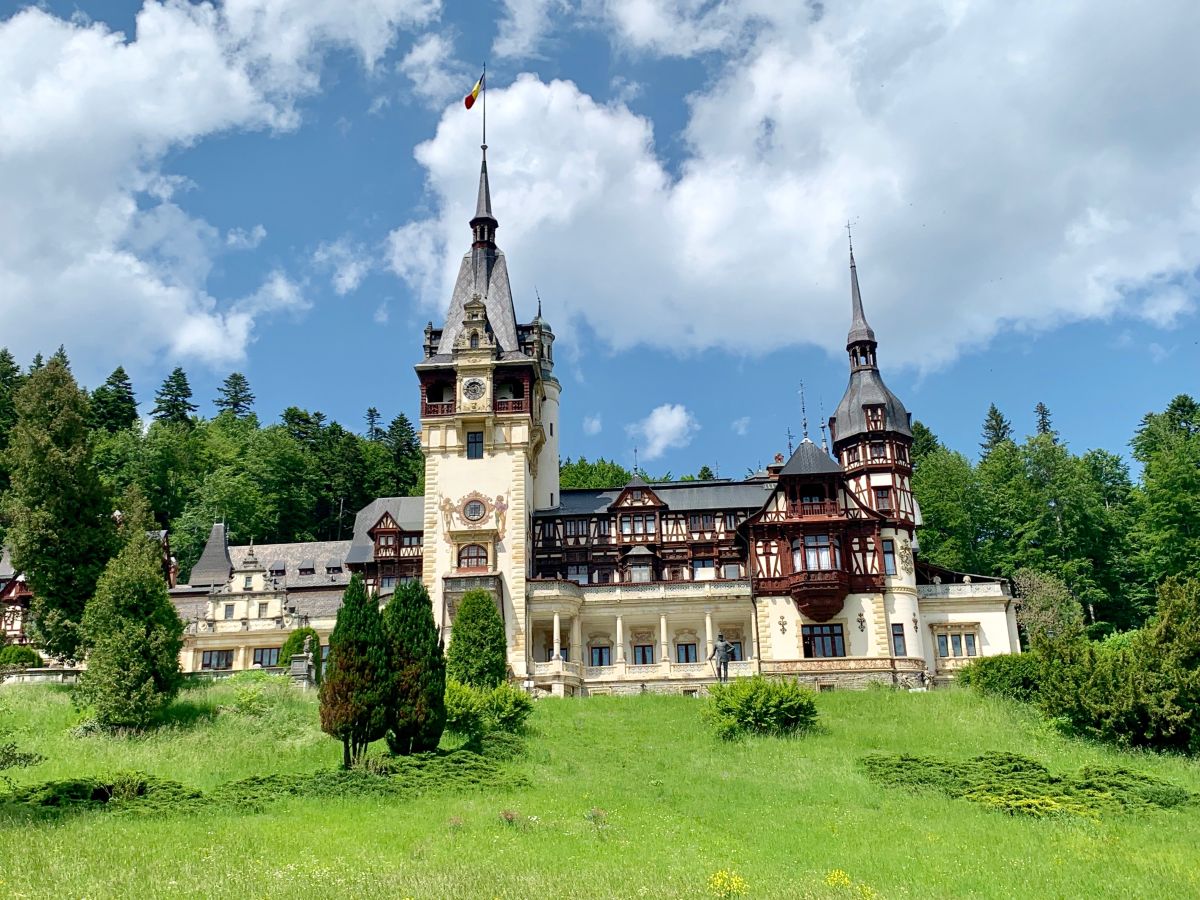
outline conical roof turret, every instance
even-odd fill
[[[876,343],[875,333],[866,320],[863,307],[853,250],[851,245],[850,254],[850,265],[852,300],[852,320],[847,339],[847,349],[857,343],[867,342]]]

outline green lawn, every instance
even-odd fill
[[[747,881],[749,897],[1200,897],[1200,806],[1099,818],[1018,819],[960,800],[882,787],[866,779],[856,761],[869,751],[967,756],[998,749],[1028,755],[1063,773],[1087,764],[1125,765],[1200,793],[1200,764],[1182,759],[1125,754],[1060,737],[1025,710],[952,689],[926,694],[847,692],[820,695],[821,730],[800,740],[756,739],[733,745],[717,743],[700,723],[698,700],[680,697],[595,698],[583,701],[539,701],[526,755],[504,764],[526,786],[442,792],[413,798],[282,799],[253,812],[214,804],[177,813],[85,812],[40,818],[0,805],[0,897],[459,897],[703,897],[712,872],[733,869]],[[205,687],[184,694],[185,723],[140,738],[71,735],[79,718],[63,688],[0,687],[0,723],[47,762],[12,776],[20,783],[138,769],[206,790],[233,779],[276,772],[309,772],[338,764],[341,747],[317,730],[315,698],[285,691],[269,713],[256,718],[217,708],[232,703],[232,686]],[[515,825],[502,822],[502,811],[518,813]]]

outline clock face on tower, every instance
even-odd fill
[[[465,397],[469,400],[478,400],[483,396],[485,389],[484,381],[475,377],[464,381],[463,392]]]

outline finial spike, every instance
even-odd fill
[[[639,471],[638,466],[638,449],[636,445],[633,449],[634,463],[633,469],[633,473],[636,477]]]
[[[794,450],[793,441],[793,435],[789,426],[786,430],[787,442],[789,458],[793,454]]]
[[[848,237],[849,248],[851,259],[851,263],[853,266],[853,249],[851,227],[851,223],[849,219],[845,226],[847,231]]]
[[[821,442],[822,449],[828,454],[829,450],[826,435],[827,424],[823,404],[823,398],[819,398],[819,412],[820,416],[819,425],[822,437]]]
[[[803,440],[809,440],[808,425],[804,384],[801,380],[799,393],[801,400]]]
[[[537,317],[540,319],[542,316],[542,304],[539,292],[535,284],[535,295],[537,298]]]

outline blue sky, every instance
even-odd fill
[[[171,367],[185,366],[203,410],[229,370],[248,375],[264,420],[295,404],[360,428],[366,407],[416,416],[416,363],[424,321],[443,317],[452,272],[465,249],[478,171],[480,110],[465,111],[460,99],[489,61],[489,157],[495,206],[521,320],[532,317],[537,289],[557,333],[564,455],[631,459],[635,444],[649,472],[693,473],[703,463],[736,477],[785,450],[787,427],[800,434],[799,384],[805,382],[811,433],[845,389],[849,288],[843,223],[851,218],[866,310],[880,340],[880,365],[891,388],[952,447],[973,454],[986,407],[994,400],[1026,434],[1041,400],[1072,447],[1121,451],[1141,416],[1183,391],[1196,393],[1200,242],[1200,123],[1180,113],[1200,103],[1186,36],[1200,28],[1195,4],[1169,4],[1149,23],[1121,4],[934,4],[808,6],[807,18],[756,0],[511,0],[493,5],[407,0],[242,0],[212,7],[87,2],[0,6],[0,342],[24,360],[65,343],[81,379],[93,386],[119,363],[129,368],[144,408]]]

